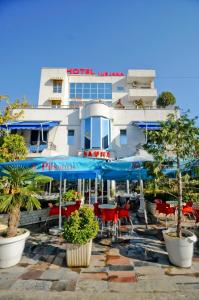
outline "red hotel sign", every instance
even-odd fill
[[[85,150],[83,153],[84,156],[87,157],[99,158],[108,159],[110,158],[110,152],[102,150]]]
[[[71,69],[66,69],[67,74],[74,75],[93,75],[95,74],[92,69],[82,68],[78,69],[80,68],[69,68]],[[122,72],[98,72],[97,75],[100,76],[124,76],[124,73]]]

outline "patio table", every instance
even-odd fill
[[[116,205],[112,204],[103,204],[99,205],[99,208],[102,209],[115,209],[116,207]]]
[[[176,200],[177,201],[174,200],[172,201],[166,201],[166,203],[173,207],[178,205],[178,201]]]

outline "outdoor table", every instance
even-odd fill
[[[116,205],[112,204],[103,204],[99,205],[99,208],[102,209],[115,209],[116,207]]]
[[[177,206],[178,205],[178,201],[176,200],[177,201],[173,200],[175,201],[166,201],[166,203],[173,207],[173,206]]]

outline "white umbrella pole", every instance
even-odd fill
[[[91,203],[90,204],[91,199],[91,179],[89,179],[89,206]]]
[[[142,214],[144,214],[145,221],[146,227],[147,228],[148,223],[146,210],[144,196],[143,181],[144,180],[140,179],[140,205],[139,212]]]
[[[95,203],[97,203],[97,195],[98,197],[97,193],[97,189],[98,185],[97,178],[95,178]]]
[[[49,195],[51,195],[52,185],[52,179],[49,183]]]
[[[103,178],[101,183],[102,185],[102,205],[103,203],[104,194],[103,196],[104,193],[104,185]]]
[[[66,179],[64,179],[64,187],[63,191],[65,194],[66,190]]]
[[[85,199],[85,179],[83,179],[82,193],[83,199]]]
[[[110,180],[107,180],[107,199],[109,203],[110,200]]]
[[[62,172],[60,172],[60,194],[59,209],[59,230],[63,229],[62,228],[61,225],[62,227],[62,217],[61,213],[62,203]]]
[[[127,194],[130,194],[129,181],[128,179],[126,182]]]

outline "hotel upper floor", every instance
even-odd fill
[[[155,74],[155,70],[128,70],[127,76],[120,72],[100,72],[96,73],[91,69],[77,69],[55,68],[41,68],[41,75],[38,106],[41,107],[77,107],[82,105],[90,100],[99,100],[117,108],[129,108],[134,109],[140,107],[140,101],[145,108],[156,108],[157,91],[154,86]]]

